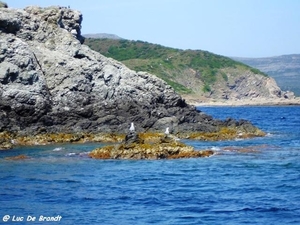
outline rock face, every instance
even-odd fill
[[[214,87],[214,91],[208,94],[208,96],[217,99],[233,100],[254,99],[252,100],[259,99],[271,99],[269,100],[276,99],[294,99],[295,97],[293,93],[288,91],[282,91],[278,86],[276,82],[273,78],[269,77],[261,76],[263,75],[254,74],[250,71],[251,72],[246,73],[236,76],[234,69],[233,71],[227,72],[227,83],[217,83]]]
[[[300,96],[300,87],[299,83],[300,71],[300,54],[292,54],[290,55],[285,55],[272,57],[258,58],[233,58],[236,60],[258,69],[271,76],[275,79],[278,85],[284,90],[289,90],[295,93],[296,96]]]
[[[194,107],[189,105],[168,85],[163,81],[148,73],[132,71],[119,62],[105,57],[82,44],[81,27],[82,16],[79,12],[63,7],[52,7],[46,8],[28,7],[23,10],[18,10],[0,7],[0,132],[6,131],[21,134],[27,134],[65,132],[71,133],[82,132],[123,132],[128,129],[130,122],[134,122],[138,131],[163,130],[168,126],[173,132],[186,131],[197,131],[214,132],[226,124],[198,111]]]

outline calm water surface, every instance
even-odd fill
[[[267,137],[244,140],[210,142],[183,140],[197,149],[214,149],[218,154],[208,158],[152,161],[106,160],[94,160],[87,157],[86,153],[102,144],[58,145],[26,147],[0,152],[0,180],[1,184],[0,201],[0,224],[190,224],[300,224],[300,107],[200,107],[201,110],[223,120],[228,117],[248,119],[267,133]],[[19,161],[7,161],[5,157],[18,155],[26,154],[30,159]],[[47,222],[50,217],[59,221]]]

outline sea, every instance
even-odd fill
[[[87,153],[97,147],[104,145],[103,143],[61,144],[41,146],[19,147],[6,151],[0,151],[0,224],[79,224],[83,225],[100,224],[109,225],[170,224],[174,225],[211,224],[252,224],[275,225],[300,224],[300,106],[269,106],[225,107],[207,107],[201,106],[200,110],[219,119],[231,118],[248,120],[268,134],[264,137],[213,142],[209,141],[181,140],[198,150],[211,149],[217,153],[208,158],[165,160],[97,160],[87,157]],[[27,155],[28,159],[13,161],[4,158],[22,154]]]

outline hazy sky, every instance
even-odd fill
[[[29,5],[49,6],[54,5],[69,6],[73,9],[81,11],[83,15],[82,34],[95,33],[106,33],[115,34],[123,38],[134,40],[140,40],[182,49],[197,49],[206,50],[220,55],[246,57],[264,57],[295,53],[300,54],[300,0],[84,0],[4,0],[11,8],[23,8]]]

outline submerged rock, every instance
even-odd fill
[[[23,155],[19,155],[10,157],[5,157],[5,160],[22,160],[29,159],[29,157],[28,156],[21,154]]]

